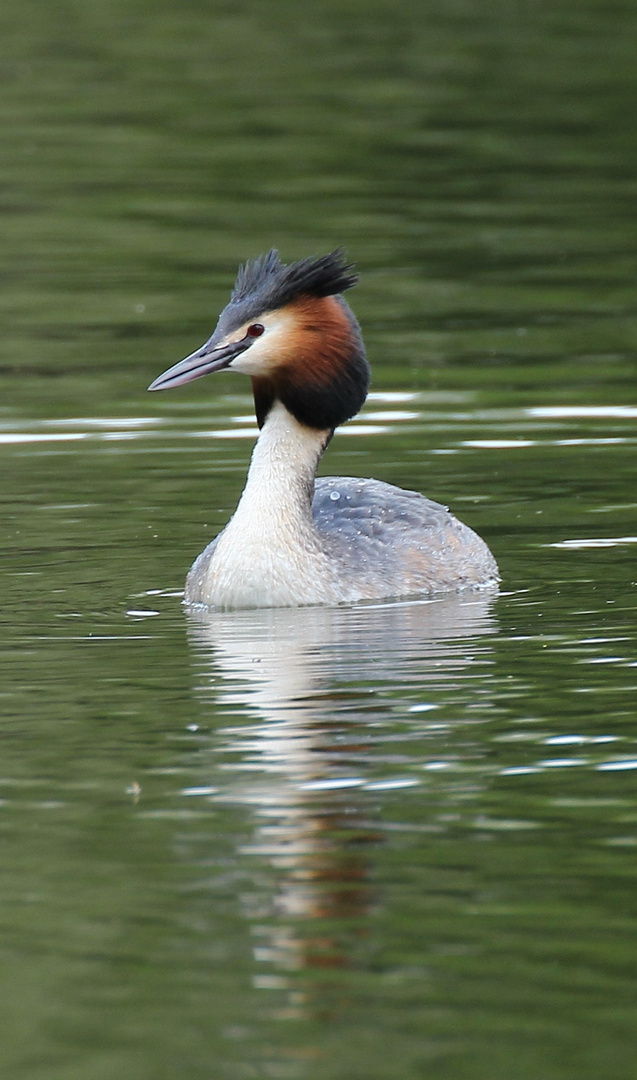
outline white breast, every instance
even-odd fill
[[[259,607],[335,603],[340,599],[331,561],[324,551],[312,520],[311,505],[315,472],[326,441],[326,433],[313,430],[298,423],[278,401],[271,410],[254,450],[245,488],[234,515],[219,537],[205,550],[192,567],[186,585],[186,600],[222,607]]]

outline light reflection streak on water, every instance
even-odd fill
[[[621,405],[608,405],[592,406],[578,405],[576,406],[560,406],[532,407],[525,410],[529,416],[541,418],[556,419],[629,419],[637,417],[637,406]]]
[[[607,434],[596,431],[581,435],[554,437],[538,429],[538,420],[568,421],[577,420],[597,421],[633,419],[634,413],[628,406],[509,409],[467,409],[461,412],[433,408],[435,395],[383,392],[370,395],[368,403],[361,413],[339,429],[339,435],[377,436],[387,434],[395,424],[404,431],[416,430],[424,424],[430,433],[448,433],[457,425],[489,426],[489,436],[467,438],[451,442],[451,446],[432,448],[429,453],[449,453],[461,450],[499,451],[512,449],[521,450],[539,447],[587,447],[631,445],[637,441],[632,432],[625,434]],[[162,415],[135,417],[74,417],[45,420],[23,419],[19,424],[5,420],[0,423],[0,445],[17,445],[30,443],[98,441],[221,439],[255,439],[258,433],[252,410],[238,413],[231,407],[235,402],[223,398],[211,400],[206,409],[206,426],[193,425],[193,419]],[[215,419],[214,426],[207,426],[211,412]],[[405,404],[411,405],[412,409],[394,407]]]
[[[624,536],[620,537],[594,538],[586,538],[566,540],[545,545],[544,546],[561,549],[605,548],[637,543],[637,536]]]

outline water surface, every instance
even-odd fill
[[[636,17],[631,5],[466,3],[317,5],[302,15],[287,1],[225,5],[80,2],[56,5],[5,2],[0,48],[2,79],[0,429],[2,572],[0,836],[3,1065],[15,1080],[281,1078],[633,1080],[636,1009],[635,481]],[[240,260],[276,245],[288,259],[341,245],[346,247],[363,275],[350,300],[363,326],[375,379],[364,413],[335,436],[321,471],[379,477],[441,499],[488,540],[503,570],[502,595],[333,609],[188,615],[180,600],[190,561],[228,518],[241,490],[255,429],[248,385],[227,373],[165,396],[145,394],[151,379],[208,337]]]

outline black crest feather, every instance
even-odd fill
[[[324,297],[341,293],[355,285],[358,279],[353,266],[348,262],[341,248],[326,255],[307,258],[288,265],[282,263],[276,250],[272,249],[267,254],[249,262],[240,267],[231,299],[231,304],[243,305],[247,301],[263,312],[283,307],[301,296]]]

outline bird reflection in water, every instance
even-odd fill
[[[225,779],[214,799],[252,807],[255,820],[254,837],[240,848],[239,856],[260,861],[251,877],[261,885],[243,901],[255,943],[255,987],[283,992],[270,1014],[280,1019],[325,1017],[342,1008],[343,981],[336,978],[334,969],[365,966],[366,939],[374,906],[380,902],[373,885],[374,851],[384,835],[377,804],[390,790],[417,784],[407,759],[399,764],[400,772],[379,779],[371,770],[384,762],[373,741],[374,728],[388,723],[388,709],[407,709],[409,701],[452,688],[473,666],[479,682],[487,646],[479,641],[493,629],[489,598],[470,597],[341,608],[270,609],[234,612],[189,612],[189,633],[199,672],[199,694],[215,705],[216,714],[240,719],[214,733]]]

